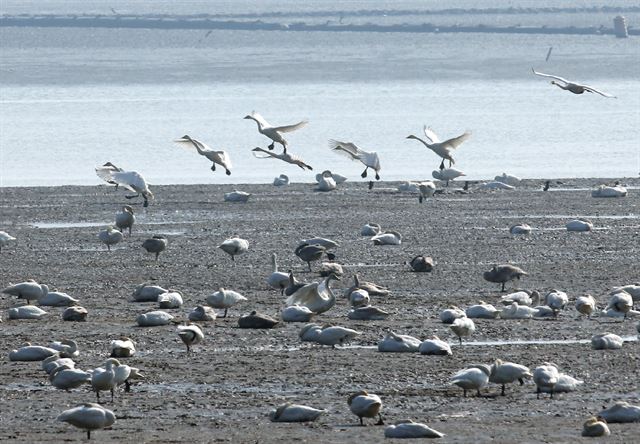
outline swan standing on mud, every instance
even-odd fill
[[[116,417],[112,411],[104,408],[98,404],[92,403],[86,403],[65,411],[57,417],[57,421],[66,422],[76,427],[87,431],[87,439],[91,439],[91,431],[108,427],[114,424]]]
[[[475,324],[472,319],[466,317],[456,319],[449,327],[452,331],[458,338],[461,346],[462,344],[462,336],[470,336],[475,330]]]
[[[508,264],[494,265],[491,270],[484,272],[483,276],[486,281],[495,283],[499,283],[502,285],[501,290],[503,293],[505,290],[505,283],[522,277],[528,275],[525,271],[518,267]]]
[[[464,398],[465,396],[466,398],[468,390],[477,390],[477,397],[481,396],[480,389],[486,386],[489,381],[490,369],[488,365],[481,364],[469,367],[456,373],[450,380],[451,384],[456,385],[463,389]]]
[[[359,417],[360,425],[364,426],[363,418],[373,418],[377,416],[380,418],[376,425],[382,425],[384,424],[381,412],[382,406],[382,402],[379,396],[374,394],[370,394],[366,391],[362,390],[353,394],[348,397],[348,404],[352,413]]]
[[[307,125],[308,121],[304,120],[295,124],[276,127],[271,126],[259,113],[253,111],[248,115],[243,118],[255,121],[258,127],[259,132],[272,140],[272,143],[268,146],[269,150],[273,150],[276,142],[283,146],[283,152],[286,153],[288,143],[284,138],[282,134],[283,133],[291,132],[301,128]]]
[[[191,353],[191,346],[196,344],[200,342],[204,339],[204,335],[200,327],[194,324],[190,324],[188,325],[179,325],[177,328],[177,333],[180,338],[187,347],[187,353]]]
[[[27,304],[30,304],[31,300],[39,300],[49,292],[48,286],[44,284],[40,284],[33,280],[28,281],[15,284],[10,284],[9,287],[3,289],[2,292],[3,293],[27,300]]]
[[[124,238],[123,234],[117,229],[109,225],[106,229],[99,232],[98,236],[101,242],[105,244],[108,248],[108,251],[110,251],[111,245],[115,245],[123,240]]]
[[[440,170],[444,170],[445,166],[444,164],[445,160],[449,160],[449,167],[451,167],[455,162],[452,156],[455,149],[471,136],[471,132],[468,131],[459,136],[442,141],[440,139],[433,131],[433,130],[425,125],[423,129],[424,134],[428,141],[426,141],[414,135],[407,136],[407,139],[412,139],[417,140],[440,157],[443,159],[439,167]]]
[[[335,274],[331,274],[322,281],[305,285],[292,294],[285,302],[287,306],[299,305],[306,307],[314,313],[319,314],[327,311],[335,305],[336,297],[330,286],[331,280],[340,280]]]
[[[227,239],[221,243],[218,247],[232,257],[232,261],[235,261],[235,256],[242,254],[248,251],[249,247],[249,242],[246,240],[241,238],[236,235],[233,238]]]
[[[224,315],[220,317],[226,317],[228,309],[243,301],[247,301],[247,298],[237,292],[231,290],[227,290],[221,287],[218,291],[206,297],[207,304],[214,308],[224,309]]]
[[[277,257],[276,253],[272,253],[271,258],[273,271],[267,280],[267,284],[272,288],[281,290],[281,295],[283,295],[285,289],[289,284],[289,275],[286,273],[278,271]]]
[[[216,171],[216,164],[217,164],[224,168],[226,175],[231,175],[231,170],[232,166],[230,158],[227,152],[222,150],[216,151],[212,149],[201,141],[194,139],[187,135],[183,135],[182,138],[175,140],[175,143],[187,149],[195,148],[198,153],[212,162],[211,170]]]
[[[550,363],[546,363],[535,368],[533,372],[533,380],[537,387],[537,399],[539,399],[540,393],[545,389],[549,391],[551,400],[553,399],[554,389],[559,380],[560,375],[555,364]]]
[[[124,233],[123,229],[128,229],[129,233],[129,236],[131,236],[132,227],[135,222],[135,217],[134,212],[132,207],[128,205],[124,205],[121,212],[116,213],[115,220],[115,225],[120,231]]]
[[[505,362],[497,358],[492,365],[489,378],[489,382],[495,383],[501,385],[501,395],[505,396],[505,385],[518,381],[520,385],[524,385],[524,380],[534,377],[533,375],[528,367],[518,364],[509,362]]]
[[[147,239],[142,243],[142,247],[149,253],[155,254],[155,260],[157,261],[160,253],[164,251],[167,247],[168,241],[166,237],[162,235],[155,235],[151,238]]]

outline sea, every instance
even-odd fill
[[[581,27],[612,28],[615,16],[624,15],[630,28],[640,27],[640,5],[635,1],[462,0],[453,2],[405,0],[389,2],[367,0],[349,1],[115,1],[3,0],[0,4],[0,187],[101,184],[93,169],[109,161],[126,170],[137,170],[151,184],[219,184],[270,183],[278,175],[287,174],[292,182],[314,182],[316,174],[328,169],[358,182],[364,166],[329,150],[328,139],[346,141],[379,154],[382,180],[423,180],[431,178],[441,159],[408,135],[422,136],[426,124],[444,140],[470,130],[473,135],[455,151],[455,165],[471,180],[485,180],[506,172],[523,178],[638,177],[640,166],[640,35],[620,39],[606,33],[579,34],[565,33],[452,32],[450,26],[535,27],[564,28]],[[308,119],[308,126],[286,135],[290,150],[314,168],[310,172],[277,160],[254,158],[251,150],[270,143],[245,116],[254,110],[274,125],[285,125]],[[219,167],[214,173],[206,159],[172,142],[186,134],[229,153],[233,166],[229,177]],[[531,68],[588,84],[618,97],[609,99],[596,94],[574,95],[533,74]],[[195,29],[178,25],[186,18],[230,23],[213,29]],[[426,23],[449,29],[445,32],[402,31],[399,26]],[[149,27],[102,26],[105,21],[149,20]],[[44,17],[47,26],[30,21],[14,26],[7,19]],[[83,21],[82,26],[56,26],[52,17]],[[159,17],[177,26],[159,27],[152,22]],[[317,30],[300,30],[298,24],[317,26]]]

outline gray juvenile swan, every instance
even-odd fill
[[[483,276],[485,280],[489,282],[498,283],[502,284],[501,291],[504,292],[505,290],[505,283],[516,279],[520,279],[522,276],[529,275],[525,271],[518,267],[508,264],[494,265],[491,270],[484,272]]]

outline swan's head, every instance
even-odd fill
[[[177,142],[181,142],[190,141],[192,140],[190,136],[189,135],[185,135],[175,141]]]
[[[248,119],[255,120],[255,118],[251,115],[247,115],[242,119]]]
[[[414,135],[410,135],[405,138],[407,139],[419,139]]]

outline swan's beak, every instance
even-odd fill
[[[248,115],[243,118],[244,119],[249,119],[253,118],[249,115]]]

